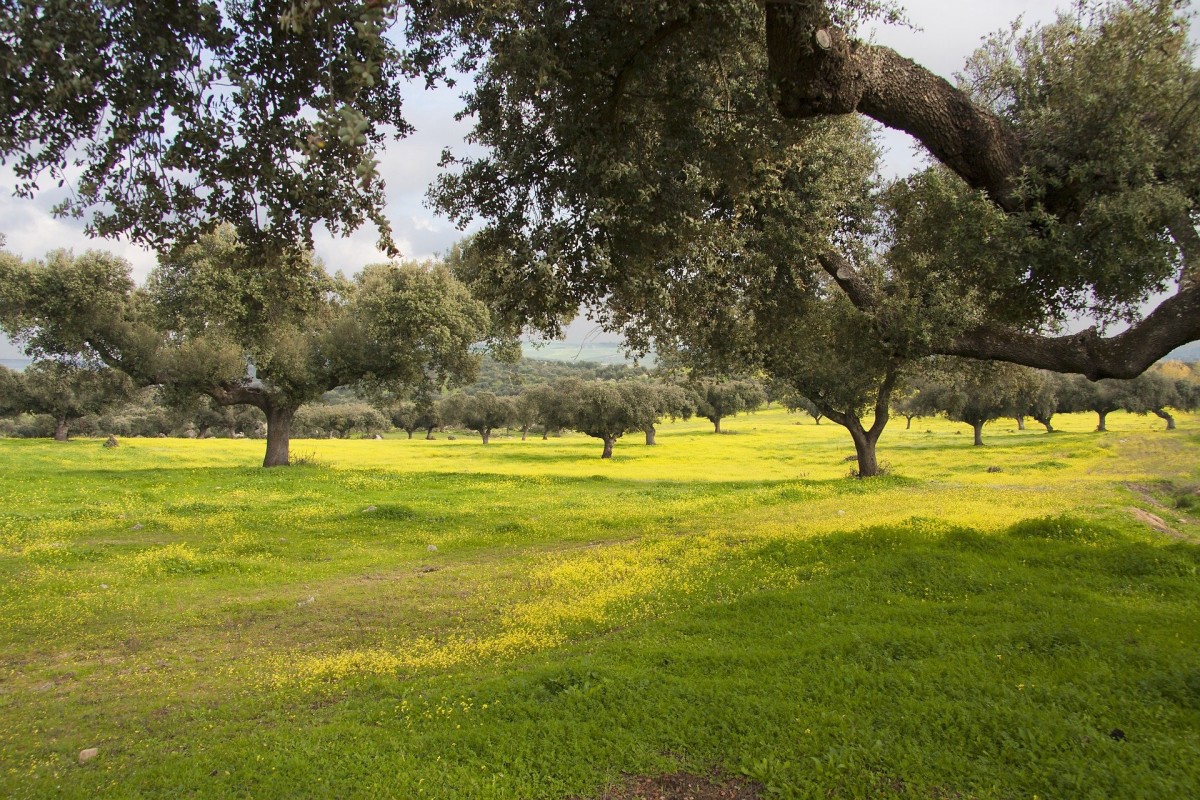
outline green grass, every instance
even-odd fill
[[[1056,418],[1056,435],[994,423],[977,449],[966,426],[926,420],[891,425],[880,446],[890,476],[866,482],[849,479],[850,437],[838,427],[774,411],[727,420],[719,437],[703,421],[664,425],[654,449],[626,436],[609,462],[591,438],[473,440],[295,441],[319,466],[260,470],[262,442],[129,440],[113,451],[95,442],[0,441],[0,797],[339,797],[560,798],[595,795],[626,773],[721,770],[760,781],[767,797],[1200,797],[1200,534],[1194,492],[1200,481],[1200,418],[1185,417],[1171,434],[1155,419],[1112,414],[1107,434],[1094,434],[1094,415]],[[1158,516],[1174,535],[1151,528],[1137,510]],[[86,747],[100,748],[96,760],[75,762]]]

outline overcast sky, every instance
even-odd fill
[[[469,124],[456,122],[453,117],[459,105],[458,90],[423,91],[416,87],[407,101],[408,118],[418,131],[404,141],[392,143],[380,158],[381,170],[387,184],[388,208],[396,240],[405,256],[422,258],[443,252],[462,235],[450,222],[425,207],[425,191],[437,172],[437,164],[443,147],[459,148]],[[910,0],[904,4],[914,29],[883,27],[874,30],[875,41],[887,45],[949,79],[986,35],[1004,29],[1020,15],[1028,23],[1050,20],[1063,3],[1016,0]],[[37,257],[54,248],[68,247],[80,250],[92,247],[106,248],[130,260],[137,280],[142,280],[154,264],[154,254],[123,241],[91,240],[83,234],[81,221],[55,219],[50,211],[57,198],[50,191],[31,201],[13,197],[11,172],[0,170],[0,231],[7,239],[7,249],[27,258]],[[322,230],[316,233],[317,251],[329,267],[353,274],[366,264],[385,259],[373,245],[378,235],[368,227],[348,237],[335,240]],[[906,174],[921,163],[907,135],[889,132],[884,135],[885,169],[890,174]],[[9,343],[0,338],[0,359],[21,356]],[[595,326],[582,322],[573,327],[571,338],[575,340]]]

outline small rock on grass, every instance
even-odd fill
[[[83,764],[95,759],[98,755],[98,748],[94,747],[81,750],[78,756],[78,763]]]
[[[437,552],[438,549],[436,545],[432,544],[431,544],[427,546],[427,551],[430,552]]]
[[[377,511],[377,506],[372,505],[365,508],[362,513],[373,513]]]

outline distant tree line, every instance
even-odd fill
[[[897,410],[911,422],[914,417],[940,415],[972,426],[975,445],[983,445],[982,430],[986,423],[1003,418],[1013,418],[1022,430],[1028,417],[1044,426],[1047,432],[1054,432],[1052,418],[1059,413],[1092,412],[1097,414],[1097,431],[1107,431],[1107,415],[1119,410],[1140,415],[1153,414],[1165,421],[1167,430],[1175,430],[1174,413],[1200,409],[1200,372],[1195,364],[1189,365],[1177,361],[1161,363],[1134,379],[1107,379],[1093,382],[1079,375],[1066,375],[995,362],[959,362],[937,364],[909,382],[896,403]]]

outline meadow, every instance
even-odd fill
[[[685,772],[747,781],[764,797],[1095,798],[1200,797],[1200,417],[1182,415],[1171,433],[1156,418],[1110,414],[1108,433],[1094,433],[1095,415],[1057,416],[1055,435],[1002,420],[986,427],[984,448],[972,447],[969,427],[938,420],[893,421],[879,447],[890,474],[867,482],[848,477],[853,449],[844,429],[775,410],[726,420],[718,436],[704,420],[662,425],[655,448],[626,435],[608,462],[588,437],[418,439],[292,441],[303,467],[262,470],[262,441],[130,439],[110,451],[96,441],[0,440],[0,797],[195,797],[596,798],[638,776]]]

